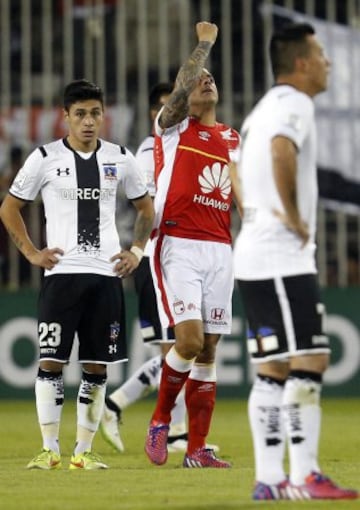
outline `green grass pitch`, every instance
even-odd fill
[[[98,433],[94,443],[94,449],[109,465],[111,469],[93,472],[74,472],[67,469],[74,441],[75,427],[75,400],[68,398],[65,402],[61,428],[62,470],[49,472],[25,470],[26,463],[41,449],[40,434],[38,428],[34,402],[26,401],[2,401],[0,427],[0,510],[126,510],[130,509],[149,510],[214,510],[272,508],[279,505],[282,510],[298,508],[317,509],[360,509],[360,500],[333,502],[320,501],[282,502],[255,502],[250,499],[254,476],[252,448],[246,412],[246,402],[241,400],[218,400],[209,441],[221,445],[221,456],[234,464],[230,470],[181,469],[182,454],[169,454],[167,465],[159,467],[150,464],[143,451],[146,427],[155,402],[151,399],[136,404],[125,411],[121,431],[127,450],[122,454],[115,453]],[[323,402],[322,432],[320,454],[323,471],[344,486],[360,488],[360,410],[359,399],[328,399]]]

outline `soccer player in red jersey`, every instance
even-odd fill
[[[178,394],[185,384],[185,397],[189,420],[188,448],[183,463],[184,467],[202,467],[229,468],[230,464],[216,457],[213,450],[206,448],[206,440],[215,403],[216,381],[215,352],[221,335],[231,333],[231,301],[233,286],[230,217],[232,197],[229,167],[238,157],[240,138],[236,131],[216,121],[216,107],[218,100],[218,92],[213,76],[204,66],[218,33],[217,25],[200,21],[196,26],[198,44],[188,59],[179,70],[173,92],[155,120],[155,175],[156,179],[154,245],[151,265],[163,327],[173,326],[175,330],[175,344],[165,357],[156,407],[151,419],[145,446],[145,450],[151,462],[160,465],[167,461],[167,440],[171,410]]]

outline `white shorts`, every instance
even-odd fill
[[[234,283],[231,246],[223,243],[187,239],[161,235],[155,240],[153,257],[150,257],[152,273],[156,292],[161,323],[164,328],[171,327],[181,322],[194,319],[203,321],[204,333],[221,334],[227,334],[231,333],[232,307],[232,296]]]

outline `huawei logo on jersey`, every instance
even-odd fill
[[[199,182],[201,191],[206,195],[210,194],[217,190],[221,194],[222,199],[227,200],[231,190],[231,184],[227,165],[222,166],[219,162],[215,162],[212,167],[206,166],[200,176],[199,174]],[[223,211],[228,211],[230,207],[229,203],[215,198],[197,194],[195,194],[193,198],[193,202],[217,209]]]
[[[199,177],[199,182],[201,189],[202,193],[208,194],[218,189],[223,199],[226,200],[229,195],[231,190],[231,186],[227,164],[223,167],[219,162],[215,162],[210,169],[209,165],[205,167],[202,173]]]
[[[227,165],[222,166],[219,162],[215,162],[210,169],[208,165],[204,168],[202,173],[199,177],[200,190],[206,195],[218,191],[222,199],[227,200],[231,190],[231,186],[228,169]],[[215,198],[199,194],[195,194],[193,198],[193,202],[224,211],[228,211],[230,207],[229,203]]]

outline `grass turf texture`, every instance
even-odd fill
[[[2,401],[0,427],[0,509],[13,510],[114,510],[142,509],[147,510],[214,510],[269,508],[291,509],[305,506],[309,509],[327,509],[346,510],[360,508],[360,500],[332,502],[323,501],[255,502],[251,498],[254,477],[252,447],[246,412],[246,402],[237,400],[218,400],[209,441],[221,445],[221,457],[233,462],[233,468],[224,470],[208,469],[182,469],[183,454],[170,454],[166,465],[159,467],[150,464],[143,451],[146,428],[154,404],[151,400],[143,401],[132,406],[124,412],[124,424],[120,427],[127,451],[123,454],[115,453],[108,444],[104,442],[99,431],[94,443],[94,449],[109,465],[111,469],[92,472],[74,472],[67,470],[73,446],[75,430],[75,402],[70,398],[65,401],[61,430],[61,440],[63,469],[49,472],[25,469],[26,464],[41,448],[40,434],[38,429],[34,401]],[[321,464],[325,473],[341,485],[360,489],[360,465],[359,402],[354,399],[330,399],[323,402],[323,431],[321,441]]]

